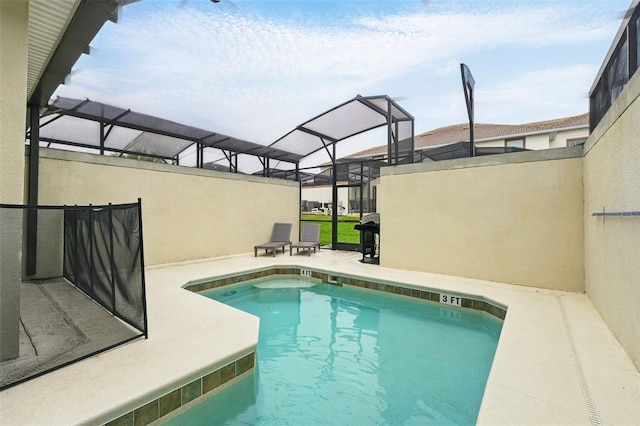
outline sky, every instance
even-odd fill
[[[108,21],[91,43],[91,54],[80,57],[68,79],[53,95],[86,98],[267,145],[273,142],[302,123],[356,96],[388,95],[415,117],[415,134],[468,121],[460,73],[460,62],[468,65],[475,80],[475,123],[520,124],[587,113],[589,91],[631,0],[460,1],[456,0],[325,0],[319,1],[245,0],[143,0],[123,7],[117,25]],[[339,143],[340,156],[386,143],[386,137],[372,134],[352,143]]]

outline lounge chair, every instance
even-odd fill
[[[308,253],[308,256],[310,256],[312,247],[315,254],[316,248],[320,249],[319,234],[320,236],[320,224],[305,224],[303,228],[301,237],[299,242],[290,245],[290,257],[292,254],[292,248],[296,248],[298,253],[300,249],[307,249]]]
[[[265,253],[269,253],[269,250],[273,250],[273,256],[274,258],[278,249],[282,249],[283,253],[285,252],[285,246],[291,244],[290,236],[292,224],[290,223],[274,223],[271,239],[269,242],[262,244],[254,246],[254,257],[257,257],[257,253],[258,249],[265,249]]]

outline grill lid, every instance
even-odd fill
[[[361,224],[370,223],[380,224],[380,214],[378,213],[371,213],[362,217],[360,221]]]

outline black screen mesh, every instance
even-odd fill
[[[65,210],[65,245],[64,276],[89,296],[115,315],[141,331],[145,330],[145,310],[141,252],[142,233],[140,223],[140,213],[137,205],[123,205],[119,206],[104,206],[87,210]]]
[[[0,204],[0,284],[13,302],[13,309],[3,317],[3,345],[8,344],[16,356],[2,361],[0,367],[0,391],[144,336],[148,337],[144,275],[143,244],[140,201],[134,204],[94,206],[33,206]]]

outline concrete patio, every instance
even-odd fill
[[[6,390],[0,393],[1,423],[9,425],[57,424],[104,424],[181,386],[208,371],[254,350],[257,338],[258,320],[254,317],[183,289],[183,285],[190,281],[276,265],[291,265],[402,283],[412,288],[427,288],[485,297],[507,306],[508,311],[478,420],[478,424],[528,424],[569,425],[584,424],[625,425],[640,424],[640,375],[601,318],[586,295],[393,269],[359,263],[360,253],[322,250],[310,257],[303,255],[254,256],[250,254],[148,268],[146,273],[150,336],[148,340],[138,340]]]
[[[119,320],[66,281],[61,278],[35,282],[22,282],[21,287],[20,357],[0,363],[0,382],[3,386],[33,377],[45,371],[62,365],[142,334]]]

